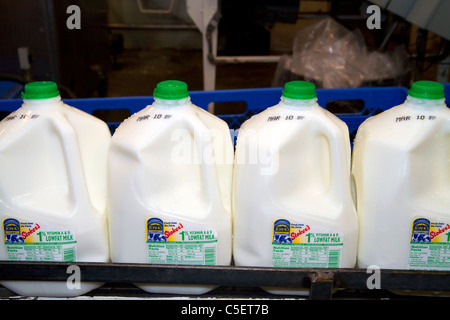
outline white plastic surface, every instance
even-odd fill
[[[109,198],[108,202],[110,234],[111,260],[119,263],[202,264],[230,265],[231,259],[231,188],[233,157],[233,146],[227,124],[215,116],[194,105],[187,99],[167,100],[155,99],[154,103],[124,121],[117,129],[112,139],[109,155]],[[201,294],[211,290],[215,286],[136,284],[145,291],[159,293]],[[151,224],[151,219],[161,221],[154,224],[161,229],[157,232],[150,232],[147,223]],[[211,250],[211,260],[207,260],[207,250]],[[202,242],[214,238],[217,242]],[[156,242],[149,241],[151,236]],[[199,242],[189,242],[193,239]]]
[[[310,259],[303,263],[289,261],[288,255],[299,257],[294,251],[301,248],[301,244],[292,245],[300,239],[308,253],[303,253],[303,258],[311,257],[313,249],[306,244],[308,236],[313,243],[320,232],[329,236],[333,233],[342,245],[336,247],[340,252],[340,256],[333,267],[354,267],[356,262],[357,238],[357,218],[353,202],[350,181],[350,145],[347,125],[339,119],[318,105],[315,99],[302,101],[283,98],[280,103],[252,117],[241,126],[237,140],[233,186],[233,226],[234,234],[233,251],[235,264],[239,266],[332,267],[327,262],[330,236],[323,245],[316,243],[321,256]],[[275,245],[275,222],[279,219],[287,219],[290,223],[291,229],[285,232],[291,245]],[[307,294],[305,290],[268,290],[275,293]],[[278,254],[282,251],[284,255],[283,262]],[[294,230],[294,225],[304,225]]]
[[[107,152],[111,137],[108,127],[104,122],[88,114],[64,104],[59,97],[39,100],[25,100],[21,107],[0,122],[0,220],[2,224],[0,231],[0,260],[21,261],[64,261],[109,262],[106,205],[106,168]],[[98,287],[102,283],[81,283],[80,289],[65,282],[25,281],[4,281],[0,283],[21,296],[78,296]],[[16,233],[5,232],[8,218],[22,224]],[[62,252],[73,255],[72,258],[65,258]],[[14,249],[14,242],[22,248]]]
[[[419,269],[418,262],[410,261],[411,245],[413,233],[413,221],[420,218],[426,218],[432,223],[441,223],[429,230],[430,237],[432,231],[443,230],[441,236],[447,234],[446,226],[450,221],[450,112],[443,100],[428,100],[409,97],[405,102],[365,121],[360,127],[354,142],[352,172],[356,186],[357,205],[360,229],[358,253],[358,267],[365,268],[370,265],[377,265],[382,269],[409,269],[411,264],[416,266],[410,269]],[[450,243],[446,235],[440,245],[448,258],[450,252]],[[429,255],[418,246],[415,252],[420,254],[426,268],[433,265],[425,261]],[[449,270],[450,262],[447,257],[444,265]]]

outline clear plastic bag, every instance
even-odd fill
[[[356,29],[351,31],[331,18],[327,18],[317,23],[304,28],[298,31],[295,37],[293,45],[293,54],[290,68],[293,73],[315,83],[324,88],[352,88],[361,86],[364,82],[395,77],[402,72],[402,66],[404,59],[401,55],[402,50],[396,50],[394,54],[368,50],[363,36],[360,30]]]
[[[384,79],[391,79],[396,78],[408,71],[405,65],[405,60],[407,60],[405,45],[401,45],[391,52],[385,52],[375,51],[367,52],[365,59],[365,68],[363,69],[365,82],[371,82],[378,81]]]

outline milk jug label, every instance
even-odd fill
[[[418,217],[413,220],[411,228],[410,248],[408,268],[414,270],[450,270],[450,224],[442,221],[435,221],[422,217]]]
[[[326,230],[325,229],[296,221],[292,221],[283,218],[275,220],[273,224],[272,251],[272,267],[335,268],[339,268],[341,263],[343,243],[343,234]]]
[[[74,233],[70,230],[30,221],[20,221],[14,218],[7,218],[2,221],[4,236],[4,242],[7,253],[7,259],[11,261],[52,261],[69,262],[76,261],[76,238]]]
[[[207,265],[216,265],[217,237],[215,230],[188,223],[176,221],[165,221],[156,217],[149,218],[146,223],[147,247],[147,255],[149,263],[158,264],[184,264]]]

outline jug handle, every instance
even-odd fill
[[[81,203],[81,207],[90,207],[90,199],[87,191],[87,187],[85,181],[85,176],[81,159],[79,151],[79,147],[77,137],[74,129],[65,116],[61,115],[54,124],[61,139],[69,182],[70,188],[71,191],[77,204],[76,207],[79,207],[78,203]],[[81,179],[76,179],[77,176],[84,178]]]
[[[318,128],[316,135],[325,137],[328,143],[330,154],[330,160],[331,164],[330,171],[331,176],[330,183],[330,192],[335,198],[340,203],[352,200],[351,195],[350,159],[348,154],[350,151],[350,142],[347,128],[347,135],[339,129],[335,123],[329,123],[329,125],[325,125]],[[345,154],[342,154],[342,150],[344,150]],[[341,169],[345,168],[345,170]]]
[[[214,156],[214,164],[209,164],[203,165],[205,161],[202,148],[198,148],[199,152],[202,152],[199,155],[202,165],[202,178],[204,183],[206,187],[206,192],[208,192],[209,208],[212,209],[213,203],[217,203],[224,204],[221,196],[219,178],[217,174],[217,160]],[[202,121],[198,120],[193,123],[193,128],[201,128],[201,131],[210,131]],[[204,145],[204,141],[201,139],[204,139],[203,135],[194,135],[196,144],[200,146]],[[214,155],[217,151],[215,145],[213,145]],[[212,141],[213,135],[210,135],[210,143],[214,143]],[[231,137],[228,138],[231,144]],[[228,139],[225,136],[224,139]],[[226,150],[223,151],[226,152]]]
[[[450,121],[447,121],[447,125],[446,125],[444,130],[450,141]],[[449,143],[445,145],[447,145],[447,149],[446,151],[447,155],[447,159],[449,159],[450,157],[450,143]],[[450,177],[450,165],[448,165],[447,168],[448,171],[447,171],[445,176]]]

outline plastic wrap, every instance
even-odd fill
[[[349,88],[360,87],[364,82],[395,77],[402,73],[404,57],[401,50],[396,50],[392,53],[387,53],[376,51],[371,51],[367,49],[364,37],[359,29],[349,30],[331,18],[327,18],[317,23],[313,24],[298,31],[294,39],[292,60],[290,64],[291,72],[324,88]]]

